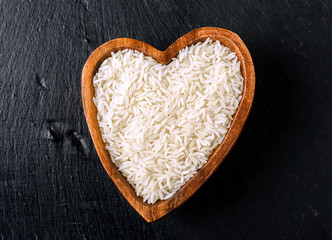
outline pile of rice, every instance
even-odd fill
[[[235,53],[217,41],[213,42],[209,38],[203,43],[198,43],[181,50],[176,58],[168,65],[163,65],[137,51],[126,49],[115,53],[103,62],[93,79],[95,90],[94,102],[98,110],[97,116],[103,140],[112,160],[135,190],[138,196],[142,196],[143,200],[151,204],[159,199],[164,200],[171,197],[207,162],[208,158],[213,151],[223,140],[232,122],[232,117],[236,110],[242,97],[243,83],[243,78],[241,74],[240,65]]]

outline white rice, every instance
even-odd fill
[[[112,160],[134,188],[138,196],[142,196],[143,200],[151,204],[160,199],[164,200],[171,197],[207,162],[208,158],[213,151],[223,140],[232,122],[232,117],[236,110],[242,97],[243,85],[243,78],[241,74],[240,65],[235,53],[217,41],[213,42],[209,38],[203,43],[199,43],[182,49],[169,65],[163,65],[137,51],[126,49],[115,53],[103,62],[93,79],[95,90],[94,102],[98,111],[97,117],[104,142]]]

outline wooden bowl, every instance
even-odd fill
[[[241,132],[245,123],[251,108],[253,100],[255,87],[255,75],[253,61],[247,48],[239,36],[232,32],[224,29],[212,27],[206,27],[194,30],[181,37],[164,51],[160,51],[146,43],[132,39],[126,38],[120,38],[112,40],[98,47],[89,57],[85,64],[82,74],[82,96],[84,112],[91,136],[100,159],[106,171],[118,189],[124,197],[139,214],[148,222],[152,222],[162,217],[181,205],[193,195],[213,173],[225,158],[231,149]],[[111,160],[109,152],[106,150],[97,121],[97,110],[93,102],[95,92],[93,84],[93,77],[101,64],[105,59],[111,56],[111,52],[129,48],[137,50],[153,58],[157,61],[163,64],[168,64],[178,53],[182,48],[200,41],[204,41],[208,37],[214,41],[219,40],[221,44],[226,46],[236,53],[238,58],[241,62],[241,69],[244,80],[244,84],[243,97],[235,114],[231,126],[222,142],[214,151],[207,162],[174,196],[167,200],[159,200],[153,204],[148,204],[143,202],[141,197],[136,196],[135,190],[127,181]]]

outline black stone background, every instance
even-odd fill
[[[285,0],[277,1],[193,0],[118,1],[96,0],[69,1],[35,0],[0,0],[0,225],[0,239],[332,239],[332,81],[332,4],[331,0],[315,1],[299,1]],[[238,33],[251,52],[255,65],[257,81],[254,105],[247,124],[236,145],[224,162],[204,186],[187,202],[180,208],[154,223],[148,224],[134,211],[118,192],[101,165],[91,140],[82,110],[80,80],[82,67],[90,53],[101,44],[113,38],[128,37],[144,41],[162,50],[182,35],[196,28],[204,26],[222,27]]]

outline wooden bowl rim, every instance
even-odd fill
[[[165,51],[161,51],[144,42],[128,38],[118,38],[105,43],[100,46],[90,55],[85,64],[82,73],[82,98],[84,111],[89,130],[95,147],[99,157],[106,171],[120,192],[131,205],[148,223],[157,220],[181,205],[191,197],[204,183],[218,167],[230,151],[241,132],[249,114],[253,102],[255,87],[255,74],[253,62],[250,54],[246,46],[237,34],[225,29],[213,27],[205,27],[196,29],[186,34],[181,37],[168,47]],[[230,128],[221,144],[216,148],[202,168],[171,198],[167,200],[160,200],[153,204],[148,204],[143,202],[141,197],[137,197],[134,189],[113,163],[102,139],[96,116],[97,110],[93,102],[94,92],[94,88],[92,82],[93,77],[103,61],[110,56],[112,52],[128,48],[137,50],[147,55],[152,57],[157,61],[163,64],[167,64],[177,55],[180,50],[186,46],[191,45],[199,41],[203,41],[208,37],[214,40],[218,40],[237,54],[238,59],[241,61],[241,69],[244,80],[244,86],[242,98],[235,114]]]

